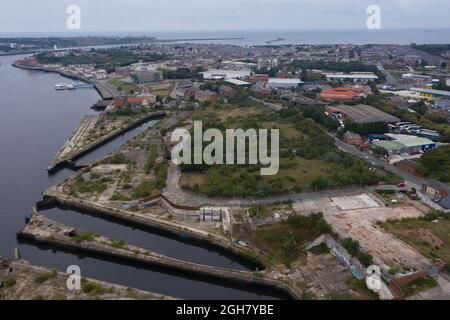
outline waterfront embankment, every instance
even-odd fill
[[[190,238],[210,244],[219,248],[224,249],[255,263],[263,268],[266,268],[266,257],[263,252],[251,246],[245,246],[233,241],[229,238],[221,235],[206,232],[206,231],[183,225],[175,222],[138,212],[130,211],[120,208],[113,207],[109,205],[79,198],[65,194],[62,189],[63,188],[60,184],[49,188],[44,193],[45,206],[58,205],[64,207],[69,207],[84,212],[97,214],[96,215],[142,226],[157,229],[184,238]]]
[[[83,147],[70,152],[65,150],[75,144],[75,140],[78,140],[80,135],[80,131],[85,131],[84,129],[86,125],[86,120],[92,120],[92,118],[85,118],[85,121],[82,121],[77,129],[73,133],[58,154],[47,168],[48,173],[54,173],[58,168],[64,166],[75,167],[75,161],[81,157],[89,153],[107,143],[113,140],[119,136],[151,120],[163,118],[167,114],[163,111],[159,111],[150,113],[134,121],[124,125],[121,127],[114,130],[100,138],[92,142],[88,143]]]
[[[272,278],[267,275],[265,271],[258,271],[252,272],[208,266],[176,259],[161,255],[151,251],[131,245],[119,240],[111,239],[105,237],[101,235],[78,229],[53,221],[41,215],[33,214],[22,231],[18,235],[23,238],[40,244],[80,251],[91,254],[105,256],[146,265],[167,268],[172,270],[176,270],[209,278],[250,285],[264,286],[285,292],[295,299],[299,298],[301,294],[284,281]]]

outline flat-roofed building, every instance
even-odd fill
[[[443,97],[447,99],[450,98],[450,91],[439,90],[420,88],[410,88],[411,91],[420,93],[421,96],[426,97]]]
[[[217,69],[214,69],[203,72],[202,71],[203,77],[204,79],[209,80],[216,80],[237,79],[246,79],[250,77],[251,75],[251,71],[249,70],[234,70],[222,69],[224,70]]]
[[[366,83],[370,81],[374,81],[378,80],[378,76],[377,76],[372,72],[353,72],[349,74],[339,73],[324,73],[328,81],[352,81],[356,83]]]
[[[240,87],[250,87],[251,85],[251,83],[242,80],[236,79],[227,79],[224,81],[232,85]]]
[[[389,153],[390,155],[395,154],[410,153],[408,154],[422,152],[436,148],[436,143],[426,138],[409,135],[387,134],[385,135],[389,137],[393,140],[387,141],[377,141],[372,144],[376,147],[383,149]]]
[[[262,82],[267,82],[269,79],[269,75],[267,74],[254,74],[249,78],[249,82],[253,83]]]
[[[304,83],[299,79],[291,78],[292,79],[276,78],[269,78],[268,83],[268,88],[273,89],[288,89],[297,88],[300,84]]]
[[[407,73],[402,75],[402,79],[405,80],[413,81],[418,82],[431,82],[432,78],[431,76],[414,74],[410,73]]]
[[[361,104],[353,106],[345,105],[333,106],[332,108],[341,114],[345,118],[349,119],[357,123],[387,122],[388,123],[396,123],[400,121],[400,119],[394,116],[380,110],[371,106]]]
[[[325,101],[350,101],[357,100],[361,98],[365,97],[365,94],[361,92],[354,89],[354,88],[343,87],[341,88],[333,88],[325,89],[321,91],[321,99]]]

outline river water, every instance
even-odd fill
[[[82,271],[81,275],[137,288],[188,299],[263,299],[284,298],[279,294],[263,288],[254,288],[190,277],[177,272],[145,268],[99,257],[85,256],[78,253],[60,251],[27,243],[17,243],[16,234],[24,225],[24,217],[29,216],[33,205],[42,198],[42,192],[50,186],[70,176],[73,172],[65,168],[52,175],[47,175],[46,168],[58,150],[85,115],[97,113],[89,108],[100,98],[94,89],[82,89],[71,91],[57,91],[53,89],[55,84],[71,81],[56,74],[16,69],[10,65],[21,56],[5,56],[0,58],[0,255],[11,258],[14,247],[18,247],[24,259],[31,263],[65,271],[69,265],[79,265]],[[232,255],[206,245],[192,242],[155,231],[142,229],[69,210],[55,208],[42,213],[54,220],[102,234],[117,239],[122,239],[128,242],[172,257],[215,266],[239,269],[253,269],[251,265]],[[78,163],[87,163],[104,156],[154,123],[150,122],[135,129],[80,159]]]

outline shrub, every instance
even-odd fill
[[[354,240],[350,238],[347,238],[342,241],[342,246],[346,249],[348,253],[356,257],[359,251],[359,242]]]
[[[10,277],[6,279],[3,284],[5,285],[3,286],[7,289],[12,287],[15,286],[16,282],[16,279],[11,277]]]
[[[44,272],[39,274],[34,278],[34,282],[37,284],[41,284],[45,282],[50,279],[56,278],[57,276],[57,271],[55,270],[53,270],[49,272]]]

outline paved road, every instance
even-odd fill
[[[333,136],[336,146],[340,149],[346,152],[350,153],[359,158],[369,163],[374,166],[382,168],[386,171],[397,175],[403,177],[410,187],[417,188],[415,189],[420,190],[423,184],[427,182],[428,180],[420,177],[414,176],[406,172],[400,170],[396,167],[391,164],[372,155],[361,151],[357,148],[353,146],[347,144],[337,138]]]
[[[252,198],[231,198],[209,197],[196,194],[196,193],[184,190],[179,185],[179,181],[181,174],[179,167],[176,166],[171,163],[169,167],[166,183],[167,186],[163,193],[167,197],[176,203],[197,206],[205,205],[229,207],[235,207],[248,206],[258,204],[272,204],[278,202],[282,202],[291,200],[297,202],[301,201],[314,200],[322,198],[339,197],[343,196],[358,195],[362,193],[373,193],[377,189],[392,189],[397,187],[395,186],[389,185],[381,186],[365,186],[351,187],[339,189],[313,192],[307,192],[267,197],[262,199]]]

